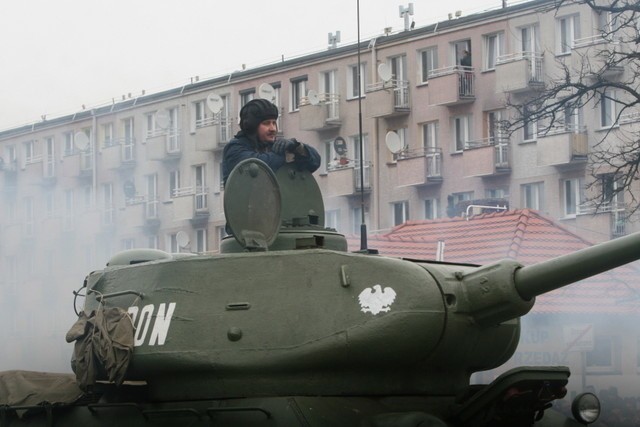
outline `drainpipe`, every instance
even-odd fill
[[[96,207],[97,195],[97,158],[98,154],[97,121],[97,117],[95,109],[91,109],[92,121],[92,140],[91,142],[93,150],[92,161],[92,170],[93,172],[92,177],[93,193],[92,191],[91,202],[93,207]]]
[[[374,206],[371,206],[371,214],[372,228],[376,230],[381,230],[380,215],[381,210],[380,205],[380,170],[381,170],[378,138],[379,118],[373,118],[373,127],[371,140],[373,144],[374,179],[374,184],[373,193],[371,197],[371,202]],[[371,50],[371,70],[370,75],[373,77],[377,75],[377,55],[376,44],[377,38],[373,38],[368,46]]]

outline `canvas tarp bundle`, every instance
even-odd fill
[[[76,341],[75,345],[72,365],[79,385],[84,391],[98,379],[106,379],[120,385],[124,380],[133,350],[134,336],[134,329],[130,315],[123,309],[116,307],[106,308],[102,307],[88,315],[84,311],[80,314],[79,318],[66,335],[67,342]]]
[[[81,397],[83,393],[78,386],[73,374],[62,374],[14,370],[10,371],[0,372],[0,405],[17,406],[33,406],[45,403],[54,404],[69,404],[74,402]]]

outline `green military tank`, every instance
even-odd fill
[[[378,426],[565,426],[586,424],[598,417],[598,400],[592,394],[579,395],[574,404],[576,421],[550,409],[554,400],[564,398],[570,373],[567,367],[520,367],[504,373],[489,385],[469,385],[471,373],[499,367],[513,355],[519,341],[520,318],[534,306],[535,296],[640,258],[640,234],[632,235],[526,268],[511,259],[484,266],[398,259],[380,256],[369,250],[349,254],[345,237],[324,226],[324,211],[321,193],[312,175],[286,166],[274,173],[259,160],[247,160],[238,165],[227,181],[224,204],[226,216],[234,235],[223,240],[220,255],[187,255],[144,249],[126,251],[114,256],[103,270],[91,272],[84,283],[85,308],[66,338],[75,342],[74,376],[12,371],[0,375],[0,395],[10,396],[0,403],[0,425],[89,425]]]

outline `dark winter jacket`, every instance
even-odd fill
[[[232,170],[237,164],[246,159],[252,158],[256,158],[263,161],[275,172],[285,163],[285,156],[270,151],[270,144],[257,141],[254,137],[250,137],[246,135],[241,131],[225,146],[223,154],[223,161],[222,165],[223,173],[223,183],[225,183]],[[304,144],[310,156],[303,156],[296,153],[294,163],[302,170],[306,170],[310,172],[314,172],[320,167],[321,161],[319,153],[313,147]]]

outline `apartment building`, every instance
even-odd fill
[[[490,204],[540,210],[588,240],[599,242],[633,230],[616,206],[597,214],[583,204],[585,183],[591,180],[587,162],[589,150],[611,127],[612,104],[600,103],[569,114],[563,126],[540,137],[533,122],[509,136],[499,124],[511,115],[506,99],[523,101],[557,73],[558,60],[572,61],[599,43],[602,17],[583,5],[571,5],[556,11],[551,0],[536,0],[361,41],[360,46],[348,45],[151,94],[129,97],[67,115],[0,132],[0,249],[2,317],[9,319],[9,339],[35,327],[37,314],[23,312],[25,307],[69,307],[70,289],[80,288],[85,273],[101,266],[117,251],[138,247],[156,248],[171,252],[216,252],[225,233],[221,168],[222,148],[237,131],[239,108],[254,97],[267,97],[280,107],[279,132],[317,147],[324,162],[316,177],[325,199],[325,224],[347,234],[359,232],[363,206],[369,231],[386,230],[409,219],[437,218],[460,213],[460,203]],[[71,325],[74,315],[67,309],[47,322],[47,345],[60,346],[59,330]],[[8,361],[26,361],[35,354],[15,345]],[[471,53],[471,66],[459,66],[465,50]],[[619,126],[637,126],[637,117],[630,115]]]

